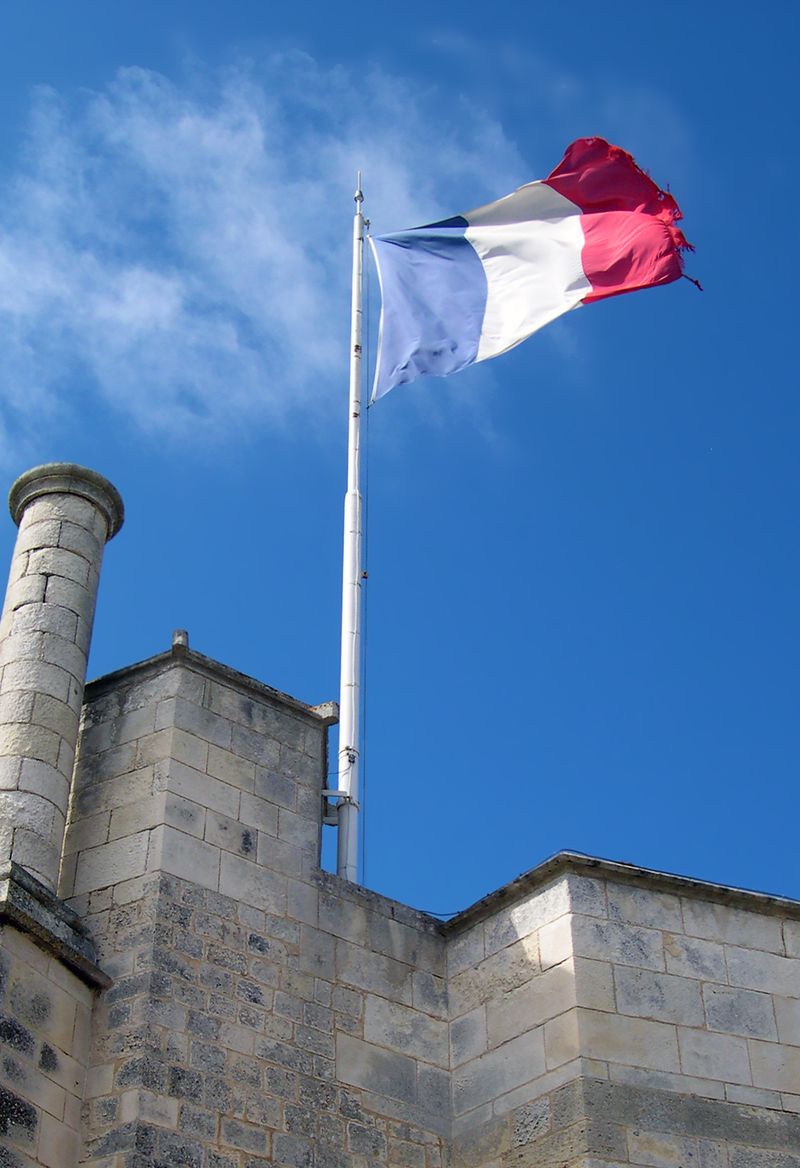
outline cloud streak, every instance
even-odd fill
[[[4,351],[0,456],[67,412],[101,400],[137,431],[161,440],[190,432],[196,441],[225,441],[269,425],[308,425],[336,409],[346,372],[349,301],[349,219],[355,171],[365,170],[371,207],[381,209],[377,230],[403,226],[480,202],[527,178],[518,155],[497,122],[465,103],[443,118],[441,95],[377,71],[357,81],[343,69],[325,71],[303,54],[275,57],[258,71],[245,65],[211,76],[198,73],[180,84],[142,68],[123,69],[105,90],[69,100],[47,89],[37,93],[24,158],[4,186],[0,215],[0,339]]]

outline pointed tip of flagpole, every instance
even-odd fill
[[[364,198],[362,188],[362,174],[361,170],[357,170],[357,188],[354,195],[354,199],[357,204],[362,203]]]

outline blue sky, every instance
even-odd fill
[[[355,169],[365,171],[366,210],[376,231],[392,231],[465,210],[550,172],[572,138],[599,133],[625,148],[679,199],[703,295],[686,282],[588,307],[563,318],[509,355],[450,378],[395,391],[370,411],[366,884],[408,903],[441,912],[457,910],[563,847],[714,880],[800,897],[797,861],[798,711],[797,384],[792,194],[796,188],[794,6],[672,5],[668,7],[505,4],[488,26],[485,6],[406,3],[402,22],[387,4],[366,12],[320,4],[59,2],[7,0],[0,11],[0,468],[5,480],[46,459],[78,460],[107,474],[126,498],[128,522],[107,553],[89,672],[94,676],[166,649],[173,627],[188,627],[193,647],[313,704],[336,697],[346,419],[349,253]],[[373,361],[379,298],[371,280],[368,357]],[[1,529],[6,556],[15,538],[10,518]]]

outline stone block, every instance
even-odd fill
[[[221,857],[220,880],[220,891],[229,896],[262,910],[282,915],[286,912],[287,894],[287,885],[286,878],[270,870],[227,852],[222,852]]]
[[[596,1010],[615,1011],[616,1007],[612,966],[608,963],[586,958],[576,957],[571,960],[574,976],[574,986],[575,1004]]]
[[[255,764],[212,742],[209,746],[207,765],[207,771],[210,775],[251,794],[254,790],[256,769]],[[224,723],[230,730],[230,723]]]
[[[704,1011],[699,982],[693,979],[623,966],[615,967],[614,975],[618,1013],[689,1026],[704,1026]]]
[[[450,1005],[454,1017],[472,1009],[481,1002],[497,999],[528,982],[540,972],[536,935],[531,935],[490,956],[473,969],[467,969],[450,979],[449,991]]]
[[[289,879],[287,883],[287,912],[293,919],[315,926],[318,922],[318,893],[316,889],[305,882]]]
[[[566,878],[568,889],[570,911],[575,914],[604,917],[608,915],[607,905],[606,880],[593,878],[580,874],[569,872]]]
[[[444,978],[423,970],[416,970],[412,976],[412,1001],[415,1008],[436,1018],[446,1018],[448,1014],[448,1001],[447,984]]]
[[[665,968],[662,935],[658,931],[616,921],[580,916],[575,916],[572,920],[573,943],[575,955],[612,962],[616,965],[627,965],[639,968],[660,971]]]
[[[87,586],[89,581],[90,565],[82,556],[65,549],[49,547],[33,550],[29,556],[27,570],[29,575],[57,576]]]
[[[682,1070],[688,1075],[748,1085],[752,1083],[748,1053],[748,1045],[745,1039],[732,1036],[678,1027],[678,1035]]]
[[[231,743],[232,725],[229,721],[201,705],[176,695],[172,700],[172,724],[175,728],[188,733],[210,746],[214,746],[228,752]]]
[[[336,1061],[337,1075],[341,1082],[366,1089],[378,1095],[383,1095],[410,1103],[417,1103],[415,1062],[403,1054],[381,1049],[352,1036],[339,1033],[336,1038]]]
[[[105,539],[95,530],[87,529],[86,526],[68,521],[62,521],[56,546],[72,551],[81,556],[91,564],[99,563],[103,555]]]
[[[445,946],[442,936],[421,928],[414,928],[382,913],[370,912],[368,916],[368,944],[371,949],[438,975],[443,975],[445,970]]]
[[[454,1114],[460,1115],[492,1101],[504,1094],[540,1076],[546,1070],[543,1033],[541,1029],[530,1031],[459,1067],[453,1074],[453,1100]]]
[[[544,1026],[545,1055],[547,1071],[551,1071],[578,1058],[581,1052],[577,1010],[572,1009],[549,1021]]]
[[[800,1047],[800,997],[787,998],[779,996],[774,996],[773,1001],[777,1024],[778,1034],[780,1042],[791,1045]],[[800,1092],[800,1083],[797,1088]]]
[[[495,913],[484,922],[485,942],[485,955],[490,955],[524,937],[536,932],[543,926],[550,923],[568,912],[570,908],[569,886],[567,879],[562,877],[553,883],[531,893],[524,899]]]
[[[788,997],[800,997],[800,959],[788,958],[765,952],[731,945],[726,947],[726,954],[728,973],[728,981],[733,985]]]
[[[800,958],[800,921],[796,920],[787,920],[783,922],[783,931],[785,950],[786,956]]]
[[[5,666],[13,662],[30,659],[35,660],[40,658],[45,634],[41,632],[26,630],[15,635],[6,637],[0,644],[0,666]]]
[[[309,854],[292,844],[260,831],[257,833],[257,859],[259,864],[292,878],[297,878],[303,875],[304,861]]]
[[[316,855],[318,850],[321,825],[320,818],[313,820],[297,814],[283,807],[278,807],[278,838],[286,841],[302,849],[312,849]]]
[[[689,1137],[666,1133],[642,1131],[634,1129],[628,1132],[628,1151],[631,1164],[648,1168],[683,1168],[697,1160],[697,1148],[696,1141]]]
[[[243,726],[234,724],[232,730],[230,748],[233,753],[258,766],[269,769],[280,770],[280,744],[273,739]]]
[[[724,948],[718,943],[680,935],[665,933],[664,938],[664,948],[667,972],[677,975],[722,983],[727,982],[727,977]]]
[[[333,937],[324,931],[304,925],[301,930],[298,959],[298,967],[300,971],[312,974],[317,978],[333,980],[335,976],[335,941]]]
[[[113,809],[110,815],[110,821],[108,835],[109,840],[133,835],[139,832],[162,824],[165,818],[164,805],[164,795],[160,794],[153,794],[148,798],[126,806]],[[101,818],[96,815],[93,819]]]
[[[573,920],[572,916],[566,915],[542,927],[538,934],[539,957],[543,970],[558,964],[573,956],[574,951],[572,926]]]
[[[611,919],[641,925],[648,928],[661,929],[679,933],[683,931],[683,924],[680,898],[674,895],[629,885],[608,883],[608,914]]]
[[[587,1057],[600,1060],[642,1066],[658,1071],[677,1072],[681,1071],[675,1026],[658,1022],[580,1009],[579,1020],[582,1054]]]
[[[563,1013],[575,1006],[574,972],[571,961],[566,961],[542,972],[521,986],[506,993],[486,1005],[489,1047],[494,1047]]]
[[[53,521],[68,522],[94,533],[98,539],[105,540],[107,535],[106,521],[103,515],[94,504],[81,496],[71,494],[55,495],[51,494],[33,499],[26,507],[24,523],[37,524],[47,519]]]
[[[239,816],[242,823],[257,828],[260,833],[265,833],[272,837],[277,837],[278,819],[278,808],[274,805],[261,798],[242,791],[241,798]]]
[[[356,987],[406,1005],[411,1005],[412,967],[342,940],[337,940],[336,951],[337,979],[347,985]]]
[[[78,1132],[70,1129],[62,1122],[43,1111],[41,1119],[37,1149],[37,1161],[46,1168],[62,1168],[66,1165],[77,1163],[80,1142]]]
[[[478,1168],[501,1163],[500,1157],[509,1151],[511,1140],[511,1129],[506,1119],[502,1117],[493,1117],[490,1104],[482,1108],[462,1116],[455,1117],[453,1121],[453,1162],[462,1168]]]
[[[120,716],[113,724],[113,740],[115,745],[131,741],[151,735],[156,729],[155,718],[156,712],[155,707],[151,705],[137,708]]]
[[[710,940],[752,949],[757,949],[784,953],[782,926],[780,918],[725,905],[683,897],[684,931],[688,934]]]
[[[320,929],[360,946],[366,946],[368,931],[367,912],[362,905],[346,900],[332,893],[319,892],[319,925]]]
[[[22,552],[45,548],[58,546],[61,524],[57,519],[41,518],[36,521],[31,521],[30,513],[26,521],[18,533],[14,548],[15,561]]]
[[[28,604],[14,611],[10,631],[12,637],[22,633],[36,631],[54,633],[73,643],[77,643],[78,615],[69,608],[56,604]]]
[[[171,742],[170,757],[197,770],[203,771],[206,769],[209,747],[208,742],[197,735],[175,728],[165,733],[171,734]]]
[[[744,1104],[749,1107],[768,1108],[778,1110],[782,1109],[782,1098],[780,1092],[732,1084],[725,1084],[725,1098],[732,1102]]]
[[[206,889],[226,891],[220,888],[220,849],[208,843],[165,824],[154,829],[150,858],[148,864],[148,871],[162,871],[195,883]]]
[[[729,1162],[731,1168],[800,1168],[800,1154],[774,1152],[770,1150],[741,1146],[736,1146],[731,1149]]]
[[[200,839],[204,837],[206,814],[206,810],[198,804],[172,792],[167,792],[164,797],[163,822],[177,830]]]
[[[240,796],[240,792],[237,788],[205,774],[204,772],[171,759],[169,767],[168,790],[186,798],[202,807],[216,811],[235,819],[238,815]]]
[[[53,878],[54,873],[58,872],[61,850],[36,832],[22,827],[15,827],[13,834],[13,860],[37,879],[45,883]],[[0,821],[0,837],[2,834],[2,821]]]
[[[453,977],[465,970],[472,969],[480,963],[486,955],[484,939],[484,926],[482,922],[465,932],[450,938],[447,949],[447,972],[449,977]]]
[[[93,592],[82,584],[55,576],[46,577],[28,577],[14,587],[15,597],[21,586],[27,584],[32,597],[21,602],[28,603],[37,599],[45,601],[48,606],[59,606],[75,613],[79,621],[79,627],[75,642],[88,647],[89,636],[94,618],[95,596]],[[22,601],[22,591],[18,597]],[[41,595],[34,595],[38,591]]]
[[[772,1040],[778,1040],[778,1033],[771,995],[710,984],[704,984],[703,995],[709,1029],[750,1037]]]
[[[32,721],[53,731],[71,743],[75,741],[75,736],[77,720],[75,711],[66,703],[46,695],[36,694],[31,717]]]
[[[3,828],[25,829],[46,841],[50,841],[57,813],[53,804],[29,792],[20,790],[7,792],[2,795]]]
[[[455,1067],[480,1056],[488,1049],[488,1038],[485,1006],[481,1005],[453,1021],[450,1026],[451,1066]]]
[[[6,593],[5,604],[5,614],[11,613],[24,606],[43,602],[45,597],[45,587],[57,578],[38,575],[27,575],[10,583]]]
[[[0,1087],[17,1092],[29,1103],[60,1120],[64,1116],[67,1096],[64,1088],[39,1072],[35,1063],[24,1057],[18,1058],[28,1052],[20,1051],[11,1019],[0,1015],[0,1039],[2,1043],[4,1056],[0,1068]],[[2,1134],[2,1117],[0,1113],[0,1134]],[[31,1047],[30,1054],[35,1053],[35,1047]]]
[[[129,746],[135,745],[135,756],[138,766],[145,766],[173,758],[173,732],[171,728],[166,728],[154,732],[136,740],[134,744],[125,744]]]
[[[750,1039],[749,1046],[753,1086],[784,1092],[797,1092],[800,1081],[800,1048],[785,1046]]]
[[[147,867],[149,831],[142,832],[86,850],[79,854],[74,886],[70,894],[75,895],[112,885],[142,875]]]
[[[451,1114],[450,1099],[450,1076],[449,1071],[424,1062],[417,1062],[417,1096],[422,1109],[421,1119],[425,1116],[438,1116],[445,1125],[449,1126]]]
[[[441,1067],[448,1066],[448,1037],[446,1024],[405,1006],[368,994],[365,999],[364,1026],[364,1037],[366,1041],[401,1052]]]
[[[298,785],[291,779],[275,770],[253,764],[255,772],[254,791],[256,795],[270,803],[292,810],[298,810],[297,803]]]
[[[516,1148],[523,1147],[531,1143],[550,1130],[550,1099],[546,1096],[525,1104],[516,1110],[513,1117],[512,1147]]]
[[[83,683],[86,667],[86,655],[83,649],[71,640],[50,632],[41,633],[42,641],[40,659],[62,668]]]
[[[40,761],[52,767],[56,767],[62,740],[59,735],[50,730],[32,723],[12,723],[0,727],[0,753]]]
[[[258,832],[251,828],[243,825],[237,820],[213,811],[208,811],[206,815],[205,840],[225,851],[255,860],[256,856]]]
[[[3,723],[10,722],[31,722],[35,702],[42,695],[20,691],[0,695],[0,719]]]
[[[2,756],[0,759],[0,790],[17,790],[22,763],[19,758],[12,756]],[[52,773],[52,768],[47,768],[46,774]]]

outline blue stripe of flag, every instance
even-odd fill
[[[479,257],[465,236],[467,220],[457,217],[437,224],[371,239],[379,271],[383,304],[379,361],[373,394],[376,399],[393,387],[407,383],[422,375],[442,376],[459,370],[474,362],[477,355],[487,298],[487,279]]]

